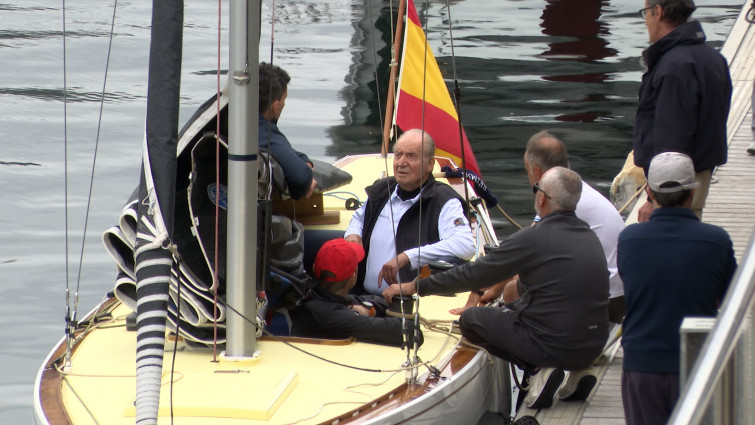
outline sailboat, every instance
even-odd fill
[[[66,334],[45,359],[35,382],[35,416],[38,424],[175,424],[412,423],[474,423],[488,411],[508,416],[511,408],[508,364],[461,340],[448,309],[465,304],[461,297],[424,297],[418,313],[426,329],[423,346],[413,351],[358,341],[297,338],[261,331],[266,327],[275,328],[273,312],[288,308],[305,289],[295,273],[270,266],[267,238],[274,215],[291,234],[304,239],[310,252],[326,239],[342,236],[356,199],[321,195],[297,202],[282,199],[272,202],[269,195],[278,171],[271,159],[258,149],[257,125],[246,117],[257,115],[260,2],[238,0],[230,3],[230,67],[226,89],[211,97],[178,132],[178,107],[182,10],[181,0],[163,0],[154,3],[147,120],[141,183],[123,209],[117,225],[105,232],[102,239],[120,269],[114,290],[82,320],[70,320]],[[364,188],[390,170],[391,157],[388,153],[347,156],[330,165],[315,164],[336,178],[332,186],[319,191],[346,193],[364,201]],[[473,230],[482,255],[484,246],[498,243],[483,201],[472,198]],[[465,179],[445,179],[463,195],[475,193]],[[436,157],[437,171],[444,166],[455,168],[459,158],[447,151],[451,158]],[[415,8],[408,2],[409,22],[418,22]],[[303,223],[303,236],[299,231],[296,222]],[[297,220],[285,221],[287,212]]]

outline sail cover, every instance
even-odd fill
[[[452,158],[456,164],[462,164],[462,143],[464,151],[465,167],[480,175],[479,168],[465,133],[462,128],[462,138],[458,137],[460,128],[457,113],[435,58],[428,44],[412,0],[408,0],[403,52],[401,65],[395,117],[396,123],[403,131],[415,128],[422,128],[433,137],[436,144],[436,155]]]
[[[182,49],[183,0],[153,0],[146,128],[139,194],[135,258],[135,274],[137,285],[136,424],[157,424],[170,281],[173,261],[170,251],[166,248],[171,240],[175,204],[176,152],[178,136],[178,119]]]

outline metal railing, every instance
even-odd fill
[[[753,391],[755,391],[755,329],[752,311],[755,288],[755,233],[752,234],[748,246],[725,297],[717,320],[706,340],[686,383],[681,391],[680,397],[669,421],[668,425],[696,425],[701,423],[713,395],[718,387],[727,363],[733,370],[733,379],[725,380],[730,387],[722,392],[727,397],[715,397],[712,410],[716,412],[713,419],[713,424],[755,424],[755,403],[753,403]]]

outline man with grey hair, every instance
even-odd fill
[[[345,239],[363,245],[367,257],[360,263],[357,284],[352,292],[358,294],[368,293],[379,295],[388,284],[411,280],[421,266],[435,260],[457,258],[463,260],[470,260],[477,251],[468,222],[465,216],[461,197],[449,185],[436,181],[431,174],[434,166],[435,144],[429,134],[421,129],[411,129],[400,135],[394,148],[393,165],[394,176],[377,181],[366,189],[367,199],[354,214],[344,235]]]
[[[646,25],[651,45],[643,52],[643,59],[647,67],[641,83],[633,137],[634,160],[636,165],[642,168],[647,176],[650,160],[658,153],[669,151],[685,153],[692,159],[699,187],[695,191],[692,208],[700,219],[710,183],[712,169],[727,162],[727,135],[726,126],[730,105],[732,86],[728,65],[724,57],[712,47],[705,43],[705,36],[700,22],[688,20],[696,8],[693,0],[645,0],[645,7],[639,11]],[[638,221],[646,221],[653,209],[649,200],[640,211]]]
[[[623,318],[625,306],[623,292],[623,285],[616,264],[616,248],[619,233],[624,229],[624,221],[619,213],[610,201],[587,183],[582,180],[582,190],[575,212],[578,218],[586,222],[596,234],[602,245],[608,268],[610,285],[609,308],[609,322],[620,324]],[[560,139],[547,131],[541,131],[531,136],[527,144],[523,160],[525,170],[531,185],[539,182],[545,172],[555,167],[562,167],[569,168],[569,160],[566,146]],[[507,285],[504,297],[505,302],[511,302],[519,296],[515,281]],[[540,220],[538,215],[534,221]]]
[[[576,217],[574,210],[582,192],[582,182],[578,173],[563,167],[555,167],[545,173],[540,181],[534,185],[535,209],[542,219],[533,226],[518,231],[478,260],[423,279],[390,286],[382,295],[390,302],[397,293],[426,295],[455,293],[482,289],[518,274],[526,291],[519,301],[504,308],[492,307],[473,307],[465,310],[460,317],[461,334],[471,342],[484,348],[493,355],[515,363],[524,370],[528,378],[527,395],[523,401],[530,408],[551,407],[556,392],[564,378],[564,370],[581,370],[587,368],[601,352],[608,336],[608,272],[600,241],[586,223]]]
[[[695,190],[700,185],[695,180],[693,161],[685,154],[674,152],[665,152],[654,157],[649,164],[647,193],[655,208],[648,222],[630,225],[620,235],[618,249],[618,265],[625,287],[627,306],[622,338],[624,353],[622,380],[622,399],[627,425],[660,425],[666,423],[679,395],[680,351],[680,337],[679,328],[684,317],[715,317],[736,267],[732,243],[726,231],[716,226],[701,222],[690,209]]]

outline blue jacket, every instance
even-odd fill
[[[715,317],[736,267],[732,244],[727,232],[720,227],[700,222],[690,209],[666,207],[655,210],[648,222],[630,225],[619,235],[617,264],[625,288],[626,314],[623,325],[622,343],[624,350],[623,370],[639,372],[679,374],[680,370],[680,339],[679,328],[684,317],[690,316],[705,317]]]
[[[729,111],[732,91],[732,84],[726,60],[714,49],[705,43],[705,35],[699,22],[693,21],[680,26],[645,50],[643,56],[648,68],[642,79],[639,94],[639,103],[636,115],[633,139],[634,159],[636,165],[642,167],[646,173],[652,156],[662,152],[673,151],[685,153],[692,158],[697,173],[725,163],[727,159],[727,146],[726,123]]]
[[[269,134],[269,150],[277,160],[284,172],[285,180],[290,196],[295,199],[300,199],[304,197],[309,189],[313,178],[313,169],[306,163],[311,161],[305,154],[294,150],[287,138],[280,131],[275,122],[268,121],[261,113],[259,116],[259,148],[268,148],[268,132]]]

